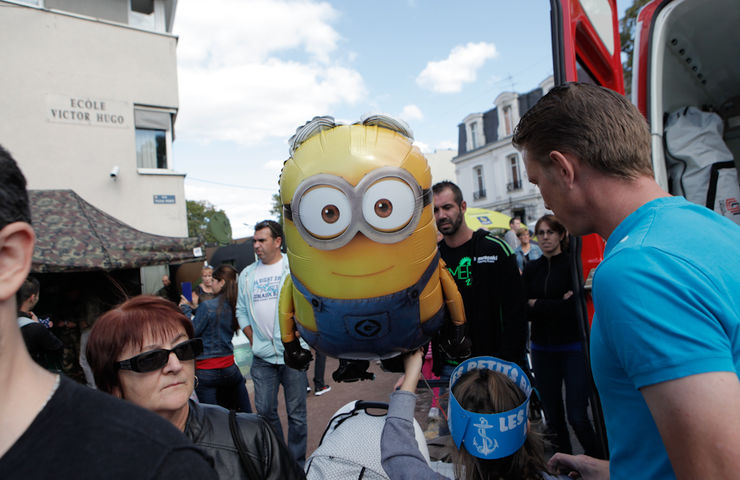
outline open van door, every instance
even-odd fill
[[[577,81],[598,84],[624,94],[624,85],[621,58],[618,16],[616,0],[551,0],[551,16],[554,84],[558,85],[571,81]],[[573,262],[574,290],[580,299],[578,311],[585,342],[584,347],[588,353],[591,321],[593,315],[593,307],[590,290],[590,281],[597,265],[603,260],[605,242],[599,235],[593,234],[574,239],[571,250]],[[595,386],[592,381],[591,407],[596,431],[599,438],[602,458],[608,458],[607,439],[601,406]]]

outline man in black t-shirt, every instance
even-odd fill
[[[525,348],[527,336],[526,309],[526,300],[514,253],[507,243],[483,230],[473,231],[464,221],[466,203],[458,186],[451,182],[445,181],[433,185],[435,221],[443,238],[439,243],[440,254],[454,278],[462,296],[466,315],[469,337],[472,341],[472,356],[489,355],[515,362],[525,368]],[[436,351],[435,370],[445,379],[454,368],[455,362]]]
[[[9,153],[0,146],[0,385],[0,476],[5,480],[29,480],[53,478],[96,479],[217,479],[216,474],[205,455],[171,424],[157,415],[126,402],[76,384],[65,377],[48,372],[34,362],[27,352],[16,320],[17,306],[15,295],[29,273],[34,243],[34,232],[30,225],[30,213],[25,179]]]

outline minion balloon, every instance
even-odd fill
[[[295,331],[310,345],[327,355],[340,358],[365,360],[389,358],[424,345],[442,326],[448,309],[457,343],[463,338],[464,311],[461,297],[437,250],[432,200],[430,168],[420,150],[412,145],[412,133],[405,123],[387,116],[372,115],[353,125],[337,125],[331,117],[317,117],[299,129],[290,141],[290,158],[285,162],[280,178],[280,193],[284,211],[284,228],[291,275],[284,282],[279,299],[279,317],[286,364],[294,368],[306,368],[311,354],[300,346]]]

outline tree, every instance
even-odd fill
[[[225,217],[225,211],[216,209],[214,205],[207,201],[197,201],[187,200],[186,203],[188,227],[188,235],[191,237],[196,237],[206,244],[219,243],[213,232],[208,228],[212,218],[222,215]]]
[[[625,60],[623,63],[623,69],[625,89],[625,93],[628,97],[631,93],[632,79],[632,67],[634,48],[634,36],[637,20],[637,16],[641,8],[651,0],[634,0],[633,5],[628,8],[620,21],[620,36],[621,50],[625,55]]]
[[[279,193],[275,193],[272,197],[272,207],[270,212],[277,220],[283,226],[283,208],[281,198]]]

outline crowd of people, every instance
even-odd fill
[[[450,388],[443,396],[455,479],[644,478],[733,478],[740,469],[739,443],[740,287],[740,229],[730,221],[663,191],[652,177],[649,130],[640,112],[621,95],[590,84],[567,84],[554,88],[523,116],[512,139],[523,155],[529,181],[538,185],[550,213],[537,220],[532,231],[515,218],[504,238],[469,228],[463,219],[467,206],[459,186],[445,180],[432,187],[434,216],[441,238],[438,249],[462,296],[472,354],[464,359],[444,349],[444,328],[431,345],[435,372]],[[253,239],[257,261],[240,272],[229,266],[206,267],[192,298],[184,298],[166,275],[159,295],[136,296],[85,322],[82,351],[64,355],[64,343],[32,312],[41,294],[38,281],[28,276],[34,242],[25,179],[10,154],[0,147],[0,383],[0,471],[5,479],[47,478],[52,464],[58,478],[304,478],[308,430],[306,396],[310,389],[306,372],[286,366],[278,316],[280,288],[289,272],[281,224],[268,219],[256,225]],[[431,468],[414,442],[413,418],[424,348],[403,355],[404,374],[391,396],[380,445],[382,465],[388,478],[443,478]],[[607,241],[605,255],[593,278],[594,319],[588,343],[577,311],[582,293],[578,291],[571,238],[596,232]],[[235,363],[232,338],[237,331],[246,334],[253,352],[254,411],[241,371]],[[599,391],[609,449],[603,452],[588,412],[592,376]],[[85,359],[94,381],[62,374],[73,357]],[[535,396],[544,409],[544,438],[527,418]],[[288,424],[287,442],[277,411],[279,386],[283,387]],[[326,393],[322,367],[315,368],[314,393]],[[585,455],[575,455],[568,427],[572,429]],[[705,232],[720,231],[711,250],[706,248]],[[33,460],[43,445],[44,462]],[[557,453],[546,461],[546,445]],[[729,252],[718,262],[714,251]],[[80,384],[94,382],[99,392]]]

